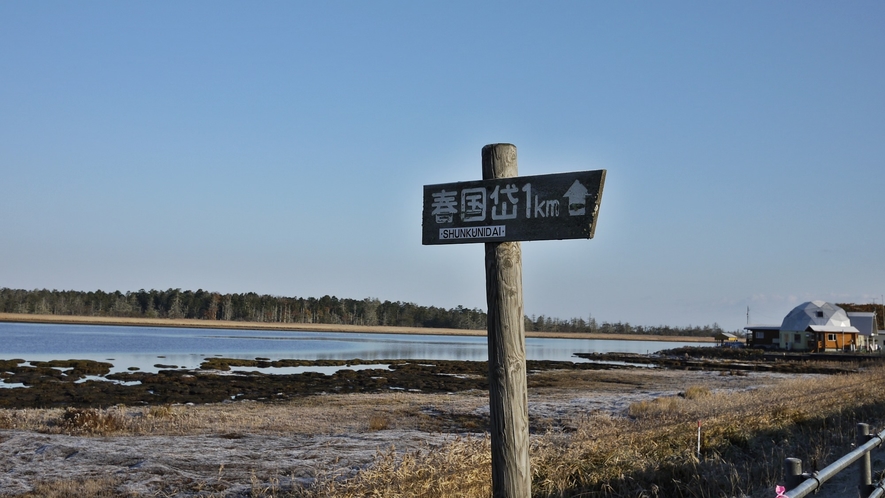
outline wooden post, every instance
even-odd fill
[[[872,473],[870,452],[866,452],[858,461],[857,465],[859,478],[858,485],[858,493],[861,498],[865,498],[869,497],[873,490],[872,481]],[[869,424],[863,423],[857,423],[856,447],[860,447],[867,443],[870,439],[870,429]]]
[[[485,243],[485,253],[488,318],[487,326],[488,334],[493,497],[498,498],[528,498],[531,494],[531,477],[529,457],[529,442],[524,317],[521,267],[521,249],[519,241],[518,242]],[[482,167],[484,180],[517,176],[516,146],[509,144],[490,144],[482,148]]]

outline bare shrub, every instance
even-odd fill
[[[379,415],[374,415],[369,419],[368,426],[369,431],[378,431],[388,429],[390,426],[390,421],[387,416]]]
[[[145,415],[148,417],[158,419],[171,419],[174,415],[174,410],[172,406],[168,404],[158,405],[149,407]]]
[[[91,408],[67,408],[63,414],[59,423],[65,432],[76,434],[105,435],[121,431],[125,428],[125,423],[117,413],[106,410],[95,409]]]
[[[0,412],[0,429],[10,429],[15,428],[14,420],[13,415],[8,411],[4,410]]]
[[[704,386],[691,386],[686,389],[684,393],[684,397],[689,400],[698,399],[710,395],[711,393],[710,389]]]

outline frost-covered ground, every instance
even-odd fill
[[[181,407],[194,427],[200,426],[193,420],[244,405],[250,411],[249,423],[239,422],[234,415],[226,416],[227,425],[201,427],[192,434],[172,434],[163,430],[139,435],[81,436],[17,429],[0,430],[0,495],[9,496],[28,492],[38,482],[109,478],[120,480],[120,493],[150,496],[197,496],[202,492],[224,492],[225,496],[243,496],[254,488],[289,487],[293,482],[308,483],[317,476],[348,475],[371,464],[375,456],[394,447],[397,452],[423,450],[469,434],[484,438],[483,429],[468,425],[458,428],[466,420],[484,420],[489,411],[485,392],[444,395],[426,395],[419,393],[362,394],[330,396],[328,404],[321,396],[310,397],[310,406],[234,402],[211,406]],[[632,402],[676,394],[690,386],[703,385],[713,390],[746,390],[787,377],[770,374],[726,376],[711,372],[673,371],[638,369],[627,371],[568,373],[545,372],[542,384],[529,392],[530,418],[537,431],[565,426],[596,410],[621,415]],[[254,423],[262,417],[279,422]],[[373,425],[372,415],[381,421]]]

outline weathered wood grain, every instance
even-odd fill
[[[493,497],[529,497],[531,493],[531,477],[529,455],[529,437],[522,279],[521,247],[519,242],[485,243],[485,255],[488,313],[488,334]],[[482,149],[483,179],[514,177],[518,174],[515,146],[508,144],[491,144]]]

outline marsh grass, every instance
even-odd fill
[[[342,498],[373,497],[398,498],[437,498],[473,496],[486,497],[491,495],[490,469],[492,464],[489,437],[458,437],[442,447],[427,447],[419,451],[399,455],[394,446],[377,454],[374,465],[359,473],[358,477],[348,480],[328,479],[311,489],[299,492],[299,496],[320,498],[330,496]]]
[[[711,393],[710,389],[705,386],[689,386],[682,395],[687,399],[692,400],[701,398],[710,395]]]
[[[113,478],[86,478],[68,480],[37,483],[32,491],[21,495],[17,495],[18,498],[116,498],[131,496],[127,494],[122,494],[117,490],[118,480]]]
[[[761,389],[735,393],[714,393],[668,397],[635,403],[629,408],[627,417],[596,416],[588,418],[574,435],[556,440],[540,438],[533,453],[534,485],[538,496],[565,496],[583,492],[590,496],[697,496],[702,497],[739,496],[771,487],[782,478],[782,461],[789,456],[796,456],[814,467],[821,468],[849,449],[856,423],[863,421],[880,425],[884,395],[872,391],[868,380],[884,373],[881,368],[874,373],[789,381],[773,389]],[[698,420],[702,425],[701,455],[696,454]]]
[[[390,421],[388,417],[380,415],[373,415],[368,422],[368,431],[378,431],[388,429],[390,426]]]
[[[124,425],[124,421],[119,412],[89,408],[66,408],[58,422],[64,431],[72,434],[99,435],[110,434],[121,430]]]
[[[574,432],[550,432],[533,439],[531,452],[534,496],[545,497],[583,496],[588,497],[710,497],[757,495],[783,482],[782,465],[787,456],[801,457],[809,469],[820,469],[851,449],[856,424],[861,421],[882,426],[885,395],[872,387],[871,380],[885,374],[885,369],[880,367],[860,374],[795,379],[781,383],[775,388],[763,388],[740,392],[715,392],[703,387],[689,388],[680,396],[667,396],[632,404],[625,417],[592,412],[582,419]],[[454,441],[445,449],[430,451],[397,461],[392,454],[380,455],[373,467],[344,482],[332,481],[315,496],[489,496],[490,465],[487,447],[480,448],[477,442]],[[701,454],[697,454],[697,421],[702,425]],[[451,474],[460,476],[455,482],[450,481]]]
[[[283,403],[260,403],[252,401],[206,405],[160,405],[143,407],[117,406],[99,409],[94,408],[14,409],[0,409],[0,429],[28,430],[42,433],[101,436],[184,435],[246,433],[327,434],[348,434],[391,429],[403,429],[438,432],[448,425],[447,415],[487,405],[488,401],[485,392],[455,398],[445,395],[426,394],[418,395],[401,394],[377,395],[361,394],[347,395],[310,396]],[[427,416],[427,406],[433,406],[442,416]]]
[[[803,376],[779,382],[773,386],[735,391],[689,385],[680,389],[682,395],[668,395],[634,403],[620,416],[592,410],[570,421],[568,431],[552,427],[545,433],[532,436],[531,456],[534,497],[713,497],[767,496],[777,483],[783,484],[782,465],[786,457],[800,457],[806,470],[820,469],[850,450],[857,422],[867,422],[878,432],[885,421],[885,390],[875,388],[873,380],[885,376],[885,367],[875,367],[858,374]],[[388,396],[352,395],[309,397],[287,404],[236,403],[206,406],[116,407],[80,414],[63,410],[0,410],[0,427],[59,433],[80,433],[112,435],[283,432],[308,434],[357,433],[364,431],[402,429],[436,431],[442,426],[437,418],[462,414],[488,403],[484,393],[475,396],[415,395]],[[298,497],[486,497],[490,495],[490,454],[488,437],[454,437],[447,443],[404,453],[393,448],[379,452],[372,465],[352,475],[318,474],[311,486],[294,488],[253,479],[251,496]],[[225,496],[221,485],[202,489],[202,496]],[[76,496],[117,496],[100,490]],[[697,454],[697,425],[701,422],[701,453]],[[348,417],[329,417],[333,413],[348,413]],[[87,484],[71,482],[70,487]]]

